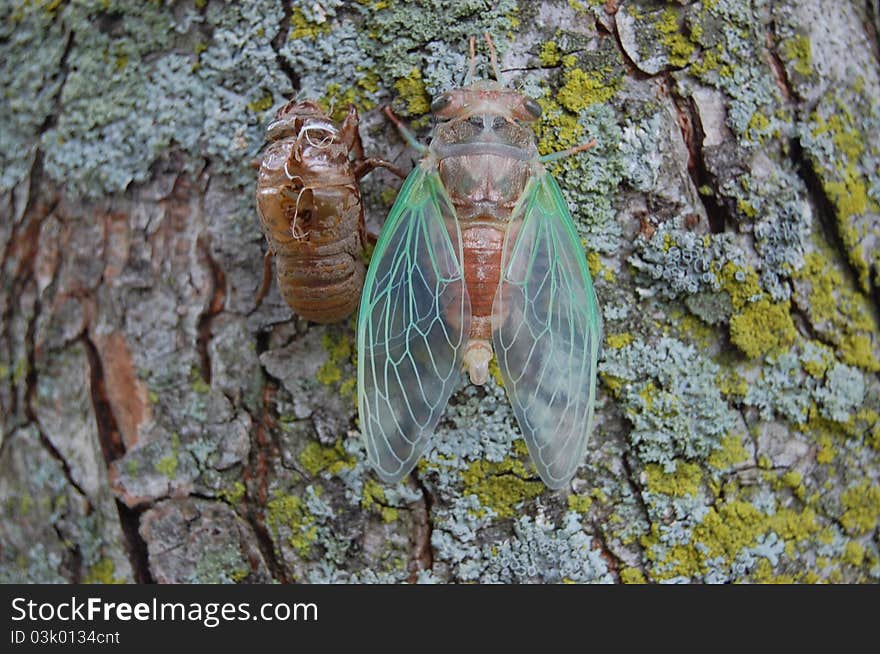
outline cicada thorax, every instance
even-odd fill
[[[496,297],[500,284],[505,236],[518,231],[510,223],[515,207],[536,167],[537,151],[532,130],[509,117],[505,95],[479,89],[470,92],[478,97],[478,102],[472,102],[482,113],[473,115],[465,114],[438,125],[431,146],[438,159],[438,171],[445,189],[456,211],[461,238],[464,277],[471,308],[470,332],[464,362],[473,384],[486,383],[492,352],[491,344],[493,324],[507,317],[494,314]]]
[[[268,144],[263,155],[257,188],[257,206],[262,228],[274,257],[279,288],[286,302],[299,315],[314,322],[329,323],[344,319],[357,308],[364,279],[365,267],[362,257],[363,237],[363,208],[351,156],[357,136],[357,115],[353,107],[342,125],[336,124],[312,102],[292,102],[280,109],[268,131]]]

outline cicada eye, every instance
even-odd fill
[[[541,106],[533,99],[527,98],[524,103],[524,107],[529,114],[535,119],[541,118],[542,111]]]
[[[448,107],[451,102],[450,96],[446,94],[437,97],[432,101],[431,106],[431,112],[436,114]]]

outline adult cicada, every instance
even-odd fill
[[[284,299],[298,315],[318,323],[336,322],[352,314],[359,301],[364,279],[365,268],[362,253],[365,236],[364,215],[358,180],[377,166],[394,167],[379,159],[365,159],[358,129],[358,113],[352,105],[341,125],[335,122],[312,101],[291,101],[280,108],[267,130],[267,145],[260,163],[256,197],[261,226],[269,245],[261,297],[271,278],[269,257],[274,255],[278,285]]]
[[[475,385],[486,382],[493,351],[513,410],[539,475],[551,489],[562,488],[582,461],[593,418],[597,359],[602,330],[600,313],[583,249],[565,199],[544,164],[592,146],[594,142],[541,157],[530,124],[541,116],[537,102],[502,85],[491,40],[486,36],[496,80],[472,81],[475,67],[474,40],[465,86],[435,97],[430,109],[438,120],[429,146],[423,146],[398,122],[405,139],[424,156],[408,176],[383,227],[367,273],[358,320],[358,408],[369,461],[383,480],[392,484],[408,474],[424,451],[464,367]]]

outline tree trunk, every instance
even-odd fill
[[[880,575],[880,88],[876,0],[541,1],[373,3],[287,0],[131,2],[4,0],[0,31],[2,330],[0,334],[0,580],[32,582],[615,581],[876,581]],[[467,37],[492,33],[509,83],[537,98],[544,112],[535,130],[542,153],[597,139],[595,148],[560,162],[554,171],[572,208],[590,263],[605,323],[595,424],[585,461],[568,490],[552,493],[536,478],[502,385],[462,385],[451,401],[426,457],[404,483],[388,488],[370,472],[356,421],[354,319],[324,327],[296,318],[273,287],[261,305],[256,302],[265,247],[254,208],[252,167],[275,109],[297,92],[339,112],[355,102],[367,151],[409,170],[416,159],[378,109],[387,102],[428,142],[430,96],[461,84],[467,65]],[[401,182],[379,170],[361,183],[369,230],[378,231]]]

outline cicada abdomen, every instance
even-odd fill
[[[496,81],[473,81],[474,52],[471,40],[471,66],[465,86],[438,96],[431,105],[437,121],[429,147],[423,146],[400,124],[402,134],[424,157],[405,182],[384,225],[366,276],[358,323],[358,406],[369,461],[385,481],[397,482],[413,468],[426,447],[464,366],[475,385],[487,382],[489,362],[494,354],[517,420],[540,477],[554,490],[567,484],[582,461],[593,420],[597,361],[603,326],[585,255],[568,207],[545,163],[589,148],[592,143],[541,157],[530,124],[541,115],[538,103]],[[497,79],[494,51],[487,36]]]
[[[281,294],[296,314],[318,323],[334,323],[350,315],[358,305],[366,268],[362,256],[365,218],[357,179],[373,166],[364,159],[358,131],[358,114],[352,105],[342,125],[333,121],[314,103],[292,101],[281,107],[267,130],[267,143],[260,166],[256,197],[261,226],[275,260],[277,280]]]

